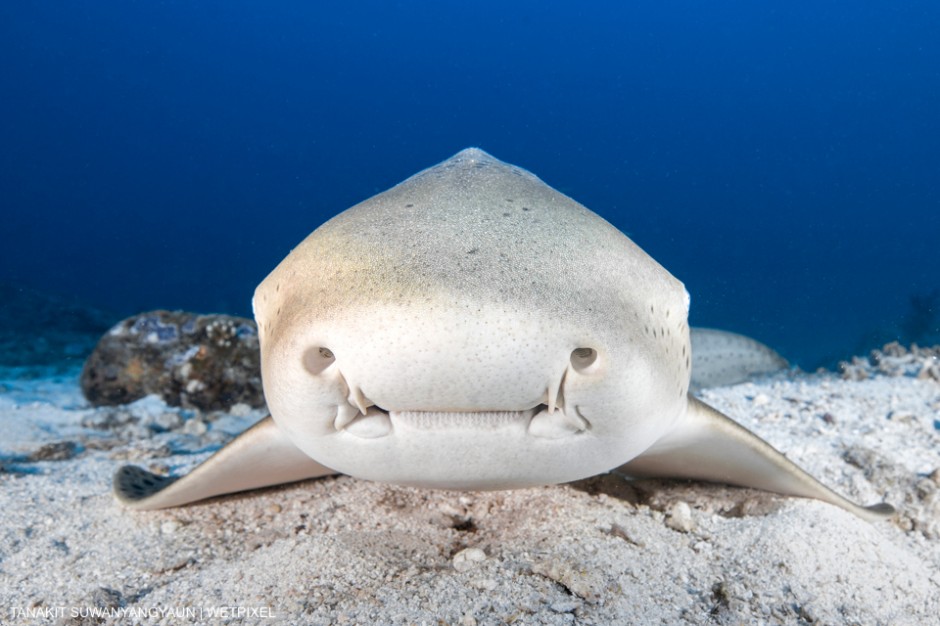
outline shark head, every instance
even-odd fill
[[[477,489],[514,487],[570,481],[609,470],[645,451],[684,415],[690,376],[688,296],[682,284],[611,224],[523,169],[504,163],[478,149],[469,149],[336,216],[305,239],[257,288],[253,302],[259,329],[265,395],[275,423],[304,453],[333,470],[363,478],[422,486]]]
[[[221,494],[335,474],[416,486],[466,489],[499,489],[568,482],[613,469],[636,476],[671,476],[723,482],[823,500],[872,521],[894,514],[886,502],[863,507],[828,489],[761,438],[688,393],[691,367],[689,297],[681,283],[609,223],[532,175],[476,149],[469,149],[334,217],[304,240],[256,289],[254,305],[261,344],[263,385],[271,416],[258,422],[185,476],[161,476],[131,465],[118,469],[113,480],[116,497],[131,509],[151,509],[180,505]],[[749,372],[773,371],[787,365],[776,353],[746,337],[716,330],[696,331],[700,380],[736,381]]]

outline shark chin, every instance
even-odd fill
[[[531,487],[576,480],[617,467],[623,445],[606,445],[607,438],[598,437],[591,425],[575,408],[549,410],[544,404],[517,411],[385,411],[374,406],[351,420],[346,420],[331,435],[304,440],[302,451],[338,472],[359,478],[418,487],[463,490],[491,490]]]

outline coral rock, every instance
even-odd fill
[[[909,349],[896,342],[887,344],[880,350],[873,350],[868,359],[853,357],[851,361],[840,362],[839,369],[843,379],[860,381],[878,375],[894,377],[907,376],[925,380],[934,380],[940,382],[940,345],[923,348],[913,344]]]
[[[81,387],[86,398],[95,406],[130,403],[150,394],[158,394],[170,405],[207,410],[225,410],[238,403],[260,408],[264,403],[260,375],[260,357],[256,325],[249,319],[224,315],[202,315],[158,310],[137,315],[121,321],[103,336],[85,363],[81,377]]]

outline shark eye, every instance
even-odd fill
[[[595,349],[582,347],[573,350],[570,357],[570,361],[573,368],[580,373],[586,373],[596,361],[598,354]]]
[[[317,375],[321,373],[336,361],[333,353],[330,349],[321,346],[312,348],[306,351],[303,357],[303,364],[306,370],[312,374]]]

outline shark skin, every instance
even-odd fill
[[[688,323],[689,297],[682,283],[608,222],[523,169],[505,163],[472,147],[331,218],[300,243],[256,289],[253,304],[261,341],[263,386],[270,414],[183,478],[160,477],[133,466],[120,468],[113,479],[116,497],[131,510],[177,506],[222,494],[339,473],[370,480],[432,488],[491,490],[563,483],[614,470],[631,474],[704,479],[823,500],[871,521],[892,514],[890,505],[858,506],[822,485],[753,433],[689,394],[692,358]]]
[[[768,375],[787,370],[790,364],[773,349],[747,336],[711,328],[692,327],[690,336],[692,348],[692,371],[691,390],[695,390],[736,384],[758,377]]]

